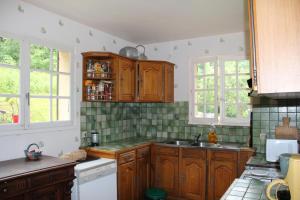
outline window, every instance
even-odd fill
[[[71,83],[72,79],[71,60],[71,55],[70,51],[62,50],[56,48],[52,48],[25,40],[19,40],[0,37],[0,128],[6,126],[23,128],[28,129],[34,127],[51,127],[54,122],[57,125],[71,125],[72,119],[72,90]]]
[[[189,103],[189,122],[195,124],[206,124],[213,123],[223,125],[249,125],[250,100],[248,97],[249,90],[247,85],[247,81],[250,77],[250,70],[249,61],[243,57],[232,56],[230,57],[215,57],[199,59],[192,62],[192,69],[190,75],[190,91],[191,93]]]

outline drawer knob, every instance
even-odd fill
[[[7,190],[9,189],[5,188],[2,190],[4,194],[5,193],[9,191]]]

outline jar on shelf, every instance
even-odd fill
[[[94,68],[93,61],[90,59],[89,58],[87,65],[87,77],[92,78],[94,73]]]

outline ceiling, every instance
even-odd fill
[[[243,31],[247,29],[247,0],[80,0],[23,0],[24,1],[79,22],[110,34],[135,43],[145,44],[169,41],[198,37]]]

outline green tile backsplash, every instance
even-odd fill
[[[81,132],[89,132],[95,129],[100,133],[101,142],[104,143],[136,136],[158,137],[169,138],[192,139],[199,134],[203,133],[203,140],[207,139],[207,134],[209,130],[209,126],[197,125],[192,125],[188,124],[188,102],[162,103],[108,103],[96,102],[98,103],[83,102],[81,108]],[[217,133],[220,141],[247,143],[249,138],[249,127],[217,126]],[[86,145],[85,141],[82,139],[82,146]]]
[[[89,132],[94,129],[100,133],[102,143],[123,139],[136,136],[159,137],[168,138],[191,139],[203,131],[203,139],[207,139],[207,134],[210,126],[188,124],[188,102],[162,103],[110,103],[96,102],[98,103],[83,102],[81,105],[81,132]],[[253,103],[253,143],[258,152],[265,153],[265,138],[262,136],[265,134],[267,138],[274,138],[276,126],[280,125],[283,117],[290,117],[291,122],[291,126],[296,126],[300,129],[300,101],[296,100],[282,100],[278,101],[261,98]],[[217,133],[220,141],[233,142],[247,143],[249,138],[249,127],[221,126],[217,126]],[[87,144],[82,139],[82,146]]]

